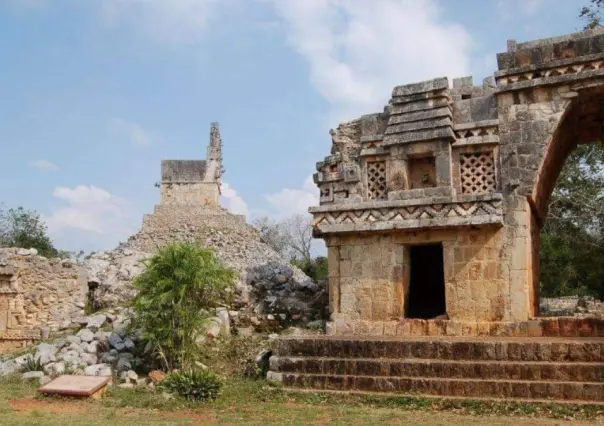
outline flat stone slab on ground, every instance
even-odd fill
[[[53,394],[66,396],[87,397],[95,397],[103,392],[112,378],[108,376],[87,376],[63,375],[38,389],[39,392],[47,394]]]

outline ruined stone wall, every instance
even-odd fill
[[[40,327],[45,327],[53,331],[70,327],[73,319],[84,315],[84,309],[88,290],[85,273],[74,260],[49,259],[35,254],[35,250],[9,248],[0,250],[0,263],[14,271],[14,292],[5,296],[9,304],[0,307],[0,315],[4,315],[8,312],[8,322],[4,331],[9,331],[15,334],[22,332],[33,333],[40,337]]]

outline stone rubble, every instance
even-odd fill
[[[249,323],[252,316],[257,316],[264,323],[268,315],[279,316],[281,322],[294,321],[307,322],[323,318],[326,314],[327,295],[325,282],[315,283],[296,267],[292,266],[261,240],[257,230],[243,221],[234,220],[234,215],[224,211],[219,214],[207,215],[197,221],[204,225],[173,228],[174,224],[165,222],[165,227],[152,232],[139,232],[113,251],[94,253],[84,260],[90,283],[94,283],[94,305],[97,309],[122,305],[136,294],[131,283],[133,278],[143,272],[145,260],[160,247],[170,242],[181,241],[201,241],[216,251],[218,258],[238,272],[237,288],[239,297],[235,302],[236,311],[242,311],[239,320]],[[222,324],[227,316],[222,314]]]

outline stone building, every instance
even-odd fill
[[[222,171],[222,143],[219,131],[218,123],[211,123],[210,142],[207,149],[207,160],[162,160],[161,166],[160,205],[176,205],[180,206],[187,205],[219,207],[220,183]]]
[[[473,333],[491,323],[519,323],[539,315],[539,230],[547,214],[549,196],[566,157],[577,144],[602,140],[602,122],[604,118],[604,30],[600,29],[519,44],[509,40],[507,51],[497,55],[499,70],[476,87],[471,77],[455,78],[451,88],[446,77],[394,87],[390,101],[382,112],[362,116],[331,131],[332,153],[319,163],[314,178],[320,190],[320,206],[311,208],[315,236],[325,239],[328,249],[331,323],[328,332],[335,334],[404,334],[410,332],[404,319],[449,319],[449,330],[434,331],[447,334]],[[427,333],[433,322],[425,321],[417,333]]]

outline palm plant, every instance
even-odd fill
[[[134,280],[134,286],[138,291],[133,304],[134,314],[133,326],[141,328],[143,333],[141,337],[149,342],[166,370],[177,368],[187,369],[193,367],[198,351],[196,341],[203,329],[204,323],[210,316],[210,312],[218,306],[229,303],[229,297],[232,293],[234,277],[234,271],[223,264],[211,249],[188,243],[174,243],[160,249],[157,254],[146,262],[146,270]]]

